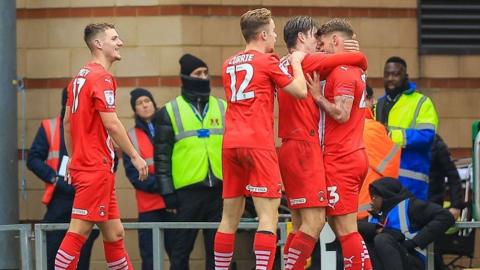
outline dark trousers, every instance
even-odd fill
[[[73,200],[54,197],[47,207],[47,211],[43,220],[44,223],[69,223],[70,221]],[[67,231],[56,231],[49,231],[46,233],[47,247],[47,269],[54,269],[55,260],[56,254]],[[84,245],[81,251],[77,269],[85,270],[89,270],[91,251],[95,240],[99,234],[99,230],[93,230]]]
[[[375,236],[373,244],[367,242],[367,246],[374,270],[424,270],[425,266],[421,259],[415,255],[408,252],[402,244],[395,239],[392,235],[385,233],[380,233]]]
[[[138,237],[140,254],[142,259],[142,270],[153,270],[153,247],[152,230],[148,229],[139,229],[138,232]],[[160,210],[151,211],[149,212],[139,213],[139,222],[166,222],[171,221],[171,214],[165,211],[165,208]],[[167,243],[171,241],[168,234],[165,234],[165,242]],[[165,245],[166,250],[167,248],[167,253],[169,253],[169,245]]]
[[[178,197],[179,205],[177,209],[177,213],[172,217],[172,221],[179,222],[218,222],[221,220],[222,208],[222,190],[221,186],[216,186],[211,188],[205,187],[185,188],[176,191]],[[165,231],[171,241],[166,241],[168,246],[167,251],[169,255],[171,265],[170,270],[189,270],[189,260],[190,254],[193,249],[198,231],[197,229],[176,229],[176,230]],[[215,268],[213,247],[216,230],[203,230],[204,242],[206,258],[206,262],[205,269],[209,270]]]

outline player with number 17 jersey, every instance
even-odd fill
[[[114,151],[112,139],[108,134],[102,122],[99,112],[115,112],[115,104],[116,82],[111,74],[105,70],[103,66],[97,63],[87,63],[79,72],[69,84],[67,92],[67,106],[71,107],[70,121],[71,125],[72,153],[70,168],[75,170],[88,171],[106,171],[113,172],[114,156]]]
[[[263,53],[253,50],[239,52],[225,61],[223,68],[223,81],[227,102],[226,120],[222,151],[222,162],[224,181],[223,199],[249,195],[270,198],[279,198],[281,194],[281,179],[274,142],[274,124],[273,120],[274,96],[277,88],[283,88],[292,83],[293,77],[281,69],[279,59],[275,54]]]

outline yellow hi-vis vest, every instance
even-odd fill
[[[172,125],[175,137],[175,143],[173,147],[172,160],[172,176],[175,189],[179,189],[183,187],[202,182],[207,176],[210,164],[212,170],[215,177],[222,180],[222,166],[221,153],[225,122],[224,118],[225,114],[226,102],[220,99],[210,96],[208,104],[208,110],[203,119],[195,113],[192,107],[182,96],[178,96],[177,98],[166,104],[166,109],[169,115]]]

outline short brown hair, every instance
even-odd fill
[[[250,10],[243,14],[240,19],[240,24],[242,33],[244,38],[247,43],[253,40],[261,27],[269,24],[272,18],[271,11],[265,8],[259,8],[261,9]]]
[[[318,37],[319,36],[336,32],[341,32],[347,35],[349,37],[347,38],[352,38],[354,33],[353,28],[349,21],[347,19],[343,18],[335,18],[328,21],[321,26],[317,33]]]
[[[109,29],[115,29],[115,25],[108,23],[94,23],[86,26],[84,30],[84,40],[87,45],[92,50],[91,43],[96,36],[100,33],[104,32]]]

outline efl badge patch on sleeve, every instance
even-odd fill
[[[104,90],[105,101],[106,101],[108,109],[109,108],[114,108],[115,102],[114,91],[112,90]]]

